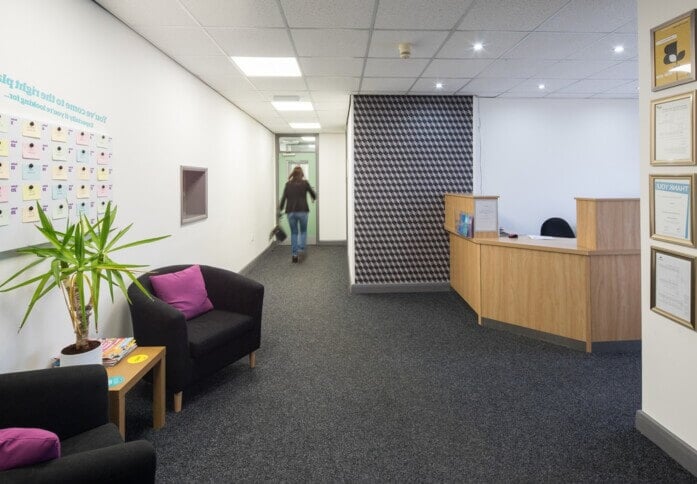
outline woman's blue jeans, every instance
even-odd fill
[[[307,234],[307,228],[308,212],[289,212],[287,215],[291,233],[291,248],[293,256],[297,256],[299,252],[304,252],[305,250]]]

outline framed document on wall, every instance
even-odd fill
[[[655,239],[690,246],[695,246],[694,197],[695,175],[650,175],[650,225],[651,237]]]
[[[682,254],[651,247],[651,310],[685,326],[695,329],[695,302],[694,293],[695,271],[694,258]]]
[[[694,134],[695,130],[695,90],[687,93],[660,99],[652,100],[651,107],[650,124],[651,128],[650,141],[650,161],[652,165],[694,165],[696,162]]]
[[[652,73],[652,92],[678,85],[690,82],[695,80],[695,9],[685,14],[651,29]]]

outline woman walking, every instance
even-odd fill
[[[281,199],[279,207],[282,212],[285,206],[291,233],[291,240],[292,262],[297,263],[300,257],[304,256],[307,234],[307,222],[309,209],[307,199],[307,194],[309,193],[314,203],[316,199],[316,194],[305,178],[301,166],[296,166],[292,171],[286,184]]]

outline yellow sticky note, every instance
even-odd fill
[[[52,159],[56,161],[67,161],[68,153],[68,149],[67,144],[62,144],[58,143],[53,145],[52,152]]]
[[[24,206],[22,212],[22,223],[28,223],[37,222],[39,221],[39,217],[37,208],[34,205]]]
[[[106,135],[102,134],[97,136],[97,141],[96,143],[97,147],[104,148],[108,148],[109,146],[109,139]]]
[[[109,179],[109,169],[105,167],[100,167],[97,172],[97,179],[100,181],[108,181]]]
[[[7,162],[2,161],[1,163],[0,161],[0,179],[9,179],[9,163]]]
[[[148,355],[140,354],[138,355],[134,355],[128,358],[127,361],[128,363],[135,364],[143,362],[147,360],[148,359]]]
[[[22,199],[26,201],[27,200],[39,200],[40,198],[41,189],[40,184],[34,183],[32,184],[27,184],[23,185],[22,190]]]
[[[28,120],[23,123],[22,132],[22,136],[28,137],[39,138],[41,137],[41,131],[39,123],[35,121]]]
[[[0,156],[6,157],[9,156],[9,142],[5,139],[0,139]]]
[[[62,164],[52,166],[52,180],[68,180],[68,171],[67,166]]]
[[[80,166],[77,170],[77,175],[79,180],[89,180],[90,176],[90,169],[86,166]]]
[[[67,135],[68,130],[65,128],[61,126],[54,126],[52,130],[52,138],[51,136],[52,141],[62,142],[66,142],[68,134]]]
[[[90,198],[90,190],[89,185],[85,184],[82,184],[77,186],[76,194],[76,198],[80,199],[89,198]]]
[[[4,132],[3,133],[8,131],[8,121],[9,117],[8,116],[4,114],[0,114],[0,132]]]

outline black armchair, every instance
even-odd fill
[[[561,218],[554,217],[546,220],[543,223],[540,230],[540,235],[569,238],[574,238],[575,235],[568,222]]]
[[[17,427],[41,428],[56,433],[61,443],[61,457],[47,462],[0,472],[0,482],[63,483],[151,483],[155,481],[156,461],[155,451],[151,443],[143,440],[124,443],[117,427],[108,421],[108,378],[105,370],[100,364],[38,370],[15,373],[0,374],[0,428]]]
[[[182,403],[183,391],[190,383],[213,373],[247,355],[252,369],[255,365],[255,351],[260,347],[261,325],[264,286],[239,274],[219,268],[200,265],[208,296],[215,309],[186,321],[183,313],[156,297],[148,298],[133,284],[127,289],[131,302],[130,309],[135,339],[140,346],[166,346],[166,385],[168,390],[174,393],[174,410],[179,413]],[[177,265],[160,268],[153,271],[159,275],[183,270],[191,265]],[[147,273],[138,278],[141,284],[153,294],[153,289]]]

